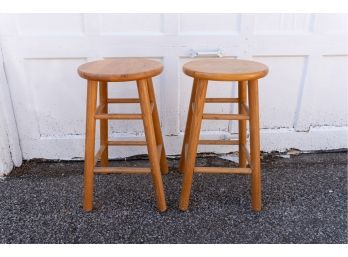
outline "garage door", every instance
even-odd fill
[[[162,129],[168,154],[179,154],[185,125],[192,80],[181,72],[182,65],[193,58],[207,57],[214,58],[236,58],[253,59],[267,64],[270,69],[269,75],[260,82],[262,145],[264,151],[283,151],[291,147],[307,150],[346,148],[347,128],[347,114],[348,20],[347,15],[322,14],[92,14],[21,14],[17,15],[0,15],[1,46],[8,86],[10,91],[22,154],[25,159],[37,158],[60,159],[78,159],[83,158],[85,115],[86,83],[77,74],[76,70],[79,65],[90,60],[117,57],[145,57],[161,61],[165,68],[163,73],[155,79],[155,88],[159,106]],[[238,124],[234,121],[204,121],[202,137],[211,138],[230,138],[235,136]],[[142,123],[138,121],[110,121],[110,136],[128,138],[143,137]],[[237,92],[233,83],[211,82],[208,91],[208,96],[235,96]],[[112,84],[109,89],[111,97],[136,96],[136,88],[134,83]],[[115,149],[110,152],[111,157],[122,157],[145,153],[145,149]],[[205,111],[226,113],[237,110],[235,105],[208,105]],[[232,148],[214,147],[210,146],[199,151],[220,152],[232,152]],[[137,112],[140,108],[131,105],[120,110],[114,105],[110,111]]]

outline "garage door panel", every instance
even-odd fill
[[[180,33],[191,34],[238,34],[240,31],[240,14],[223,14],[180,14],[180,23],[179,25]]]
[[[58,35],[62,36],[75,35],[82,35],[84,32],[84,28],[83,23],[82,14],[21,14],[17,15],[17,19],[19,31],[20,34],[25,35]]]
[[[280,34],[287,33],[300,33],[309,32],[312,27],[312,15],[308,14],[282,14],[271,13],[267,14],[254,14],[254,32],[257,34],[269,34],[282,33]]]
[[[25,60],[26,76],[28,80],[28,87],[30,87],[33,97],[34,107],[40,131],[40,136],[57,136],[82,134],[84,127],[85,104],[86,96],[86,87],[85,82],[76,76],[77,67],[86,61],[86,59],[29,59]]]
[[[127,13],[122,13],[124,14],[118,13],[120,14],[100,14],[100,33],[103,35],[131,34],[135,34],[162,33],[162,14],[139,13],[135,14]]]
[[[298,102],[298,99],[303,81],[303,77],[305,70],[305,66],[306,58],[304,57],[275,56],[275,57],[270,56],[268,57],[254,57],[255,60],[266,64],[269,68],[269,73],[266,77],[259,81],[260,109],[261,128],[292,128],[294,124],[295,114]]]

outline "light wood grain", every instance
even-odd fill
[[[195,167],[194,170],[195,173],[202,173],[221,174],[251,174],[251,169],[249,168],[236,168],[218,167]]]
[[[106,148],[106,146],[102,145],[101,145],[99,149],[95,155],[94,163],[94,167],[96,165],[99,160],[100,160],[102,155]]]
[[[140,103],[140,99],[136,98],[108,98],[107,101],[109,103],[120,103],[118,104],[126,103],[124,104],[129,103]]]
[[[252,168],[252,163],[250,158],[250,154],[246,146],[247,145],[242,145],[240,146],[241,150],[240,151],[244,153],[246,159],[250,167]]]
[[[78,72],[81,77],[86,79],[100,81],[116,82],[136,80],[155,76],[159,75],[163,71],[163,67],[161,63],[157,61],[141,58],[115,58],[113,59],[100,60],[86,63],[78,67]]]
[[[143,114],[135,114],[115,113],[112,113],[108,114],[96,114],[95,117],[97,119],[106,119],[123,120],[139,120],[143,118],[142,115]]]
[[[180,162],[180,170],[184,170],[184,175],[179,206],[180,210],[184,211],[188,209],[189,201],[191,190],[193,173],[205,173],[244,174],[251,175],[252,179],[251,186],[252,209],[256,211],[261,211],[261,182],[260,159],[259,111],[258,92],[258,83],[257,79],[264,77],[268,72],[267,66],[263,64],[251,61],[231,59],[201,59],[186,63],[183,68],[184,73],[194,78],[194,83],[191,96]],[[209,167],[194,167],[197,148],[198,144],[213,145],[239,145],[239,168]],[[200,127],[202,119],[207,120],[238,120],[239,126],[239,140],[199,140]],[[207,98],[205,97],[208,80],[233,81],[238,81],[238,98]],[[238,103],[238,114],[203,113],[204,103]],[[250,134],[250,146],[251,152],[250,155],[246,147],[247,127],[247,120],[249,120]]]
[[[155,132],[152,116],[150,100],[147,80],[143,79],[144,80],[138,80],[137,83],[138,91],[140,100],[141,110],[142,111],[144,128],[150,162],[151,167],[151,171],[156,198],[157,208],[158,206],[159,211],[164,212],[167,208],[164,190],[161,174],[160,163],[159,165],[160,156],[158,156],[158,152],[157,148]]]
[[[101,157],[101,166],[107,166],[109,165],[108,160],[108,120],[106,119],[102,119],[104,120],[100,120],[100,146],[104,146],[105,150],[102,152]],[[103,108],[101,110],[102,112],[107,114],[108,112],[108,103],[107,105],[108,91],[107,86],[108,86],[107,82],[99,82],[99,98],[100,104]]]
[[[252,206],[255,211],[260,211],[262,207],[261,192],[261,182],[260,159],[260,144],[259,121],[259,111],[258,88],[258,80],[252,80],[248,82],[248,92],[249,100],[250,120],[250,157],[252,165],[251,193],[252,201]]]
[[[206,98],[205,101],[205,103],[238,103],[238,98]]]
[[[161,147],[160,162],[161,171],[164,175],[168,173],[168,167],[164,145],[160,124],[160,122],[156,100],[152,79],[150,78],[147,79],[148,89],[149,99],[150,99],[152,111],[152,116],[153,124],[155,132],[156,144]]]
[[[86,124],[85,150],[84,176],[84,194],[83,207],[84,211],[88,212],[93,209],[93,198],[94,176],[93,172],[94,166],[95,130],[96,125],[95,123],[94,114],[96,110],[97,92],[97,87],[98,85],[96,81],[88,81],[87,88]]]
[[[179,170],[182,174],[183,173],[185,164],[186,152],[186,147],[190,134],[191,125],[192,121],[193,112],[193,108],[192,108],[196,93],[197,87],[198,79],[194,79],[192,89],[189,106],[189,110],[188,112],[184,136],[183,143],[180,160],[179,165]]]
[[[261,78],[267,75],[268,71],[268,67],[264,64],[252,61],[236,59],[226,59],[222,58],[218,59],[212,59],[203,59],[191,61],[183,65],[183,70],[186,75],[196,78],[203,79],[221,81],[239,81],[257,79]]]
[[[158,75],[163,69],[162,64],[156,61],[137,58],[119,58],[111,60],[105,60],[87,63],[79,67],[78,71],[81,77],[88,79],[86,121],[85,169],[84,176],[84,194],[83,207],[85,211],[91,211],[93,208],[93,195],[94,173],[98,174],[121,173],[131,173],[138,174],[151,172],[156,198],[157,208],[162,212],[167,209],[161,173],[166,174],[168,169],[164,145],[160,128],[160,124],[154,91],[152,81],[152,76]],[[108,167],[108,146],[144,146],[147,145],[151,168],[127,167]],[[137,140],[133,141],[125,140],[109,140],[108,135],[108,119],[125,120],[139,119],[143,120],[146,141]],[[115,82],[130,81],[136,80],[139,94],[139,98],[108,98],[108,82]],[[140,103],[141,113],[130,114],[128,113],[108,113],[108,104],[129,104],[136,104]],[[94,157],[95,135],[96,119],[100,119],[100,149]],[[99,82],[99,106],[97,107],[97,98],[98,80]],[[95,167],[99,159],[101,159],[101,167]]]
[[[203,111],[208,82],[207,80],[197,80],[197,90],[195,94],[194,102],[196,107],[192,114],[193,116],[190,130],[190,134],[188,140],[188,146],[186,155],[185,160],[184,172],[182,188],[181,193],[179,206],[180,210],[184,211],[188,209],[189,201],[191,190],[192,184],[192,180],[196,158],[196,154],[198,145]]]
[[[94,169],[94,173],[97,174],[108,174],[112,173],[127,174],[146,174],[151,172],[151,169],[147,167],[95,167]]]
[[[248,120],[249,118],[249,116],[244,114],[212,114],[204,113],[203,115],[203,119],[208,120]]]
[[[241,112],[245,114],[249,115],[249,107],[244,103],[242,103],[240,104],[241,108]]]
[[[245,168],[246,166],[246,157],[245,153],[242,148],[246,143],[247,133],[247,124],[246,120],[239,120],[238,124],[239,134],[239,167],[241,168]],[[247,99],[247,81],[239,81],[238,86],[238,94],[239,102],[238,106],[239,114],[244,115],[249,115],[249,114],[244,107],[246,103]]]
[[[199,140],[199,144],[202,145],[237,145],[239,144],[239,140]]]
[[[108,145],[113,146],[145,146],[147,145],[146,141],[132,140],[109,140],[108,143]]]
[[[105,104],[99,104],[96,109],[96,113],[97,115],[105,113],[104,112],[104,110],[106,106]]]

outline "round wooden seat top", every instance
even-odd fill
[[[159,75],[163,71],[163,66],[160,62],[152,60],[141,58],[114,58],[112,59],[100,60],[86,63],[78,67],[78,72],[81,77],[88,80],[99,81],[106,81],[113,82],[128,81],[137,80],[152,77]]]
[[[267,75],[268,71],[268,67],[261,63],[252,61],[236,59],[202,59],[191,61],[183,65],[183,70],[186,75],[196,78],[209,80],[224,81],[235,81],[252,80],[261,78]]]

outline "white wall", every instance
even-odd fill
[[[22,163],[22,155],[19,140],[17,127],[12,105],[11,96],[7,79],[4,68],[3,55],[0,47],[0,176],[9,173],[13,168],[13,166],[20,166]]]
[[[3,53],[5,70],[13,107],[23,158],[74,159],[83,157],[86,85],[85,81],[78,77],[76,70],[79,65],[91,59],[125,56],[147,57],[161,61],[166,69],[155,81],[163,132],[168,154],[178,154],[182,143],[192,79],[181,72],[182,65],[189,60],[193,50],[208,50],[221,49],[225,57],[252,59],[268,64],[270,71],[269,75],[260,81],[262,150],[269,151],[296,148],[307,151],[311,150],[347,148],[348,48],[348,15],[338,14],[57,14],[30,14],[10,15],[0,14],[0,46]],[[205,121],[203,125],[203,137],[234,137],[237,130],[237,122],[217,122]],[[142,124],[138,121],[113,121],[111,125],[112,136],[133,137],[142,135]],[[236,88],[227,83],[214,82],[209,85],[208,95],[224,96],[236,94]],[[128,83],[119,86],[111,85],[110,94],[116,96],[136,95],[135,84]],[[111,157],[127,156],[147,152],[143,149],[118,149],[111,150]],[[232,110],[236,111],[236,107],[231,105],[206,106],[207,111],[227,112]],[[229,152],[236,149],[226,147],[202,147],[199,151]],[[138,107],[126,106],[125,111],[138,111]],[[110,110],[118,110],[117,106]]]

